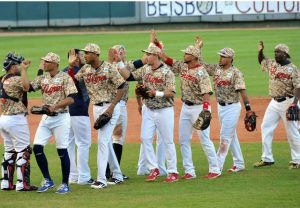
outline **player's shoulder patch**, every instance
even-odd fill
[[[53,83],[58,84],[61,82],[61,78],[58,77],[54,79],[53,82]]]
[[[233,74],[232,72],[228,72],[226,76],[227,78],[231,78]]]
[[[109,68],[108,67],[104,67],[103,70],[103,72],[109,72]]]
[[[203,70],[199,70],[197,74],[200,76],[204,76],[204,74]]]
[[[287,70],[288,73],[292,73],[294,70],[294,68],[292,67],[288,67]]]

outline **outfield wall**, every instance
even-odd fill
[[[76,26],[90,26],[113,25],[149,24],[154,23],[158,23],[207,22],[217,23],[224,22],[244,22],[255,21],[282,20],[300,20],[300,13],[270,14],[254,14],[232,15],[213,15],[191,16],[166,16],[162,15],[158,17],[150,17],[146,15],[148,6],[146,2],[0,2],[0,28],[34,27],[53,27]],[[159,13],[166,5],[162,3],[157,3],[157,5],[151,7],[156,9]],[[184,5],[181,5],[187,9],[193,9],[192,1],[191,1]],[[299,3],[295,2],[295,8],[299,7]]]

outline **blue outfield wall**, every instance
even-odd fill
[[[139,24],[148,23],[161,23],[184,22],[229,22],[277,20],[300,20],[300,13],[286,14],[261,14],[229,15],[212,15],[176,17],[165,16],[155,17],[146,17],[146,2],[108,2],[85,2],[80,2],[0,2],[0,28],[15,27],[52,27],[75,26],[109,25]],[[162,3],[155,3],[160,5],[162,8],[166,6]],[[189,1],[189,7],[193,2],[194,1]],[[156,6],[159,12],[161,7]]]

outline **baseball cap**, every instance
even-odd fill
[[[81,51],[89,52],[94,53],[99,55],[100,53],[100,47],[96,44],[92,43],[88,43],[83,50],[82,48]]]
[[[288,58],[290,58],[289,51],[289,47],[285,44],[279,44],[275,46],[275,50],[279,50],[286,53]]]
[[[60,57],[56,54],[52,52],[49,52],[46,56],[41,58],[42,60],[50,62],[59,64],[60,62]]]
[[[228,58],[232,58],[233,59],[235,54],[234,50],[230,48],[225,48],[221,49],[218,53],[220,56]]]
[[[156,54],[161,53],[161,49],[157,47],[154,43],[150,43],[147,49],[141,51],[143,52],[151,54],[153,54],[158,55]]]
[[[180,50],[183,52],[187,54],[189,54],[197,58],[200,58],[200,50],[195,47],[196,46],[190,45],[184,50]]]

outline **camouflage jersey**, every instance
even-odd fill
[[[67,74],[63,72],[59,71],[54,77],[51,77],[49,73],[44,74],[36,77],[34,81],[30,82],[32,87],[36,92],[36,90],[41,89],[41,90],[43,97],[43,104],[52,106],[57,104],[61,101],[63,100],[71,94],[76,94],[77,90],[75,85],[71,77]],[[65,108],[61,108],[56,110],[56,112],[68,112],[68,107],[66,106]]]
[[[275,60],[266,58],[261,63],[262,70],[268,72],[269,76],[269,95],[274,98],[277,97],[282,97],[293,96],[296,88],[300,88],[300,73],[296,66],[294,64],[290,63],[286,65],[282,66],[278,63]]]
[[[131,72],[133,76],[136,81],[142,81],[144,85],[150,89],[151,90],[159,91],[163,91],[166,89],[175,92],[175,78],[174,74],[166,64],[162,64],[158,69],[152,70],[152,67],[148,65],[144,65],[144,66],[140,68],[135,70],[133,65],[132,62],[127,65],[127,67]],[[153,98],[144,100],[147,107],[151,109],[159,109],[167,107],[171,107],[174,106],[174,99],[172,98],[160,97],[155,97]]]
[[[99,68],[95,69],[89,64],[85,64],[78,72],[74,77],[79,81],[84,80],[92,104],[96,104],[104,102],[108,102],[111,103],[115,97],[117,92],[117,88],[125,82],[123,78],[119,73],[115,66],[107,62],[103,61]]]
[[[25,92],[23,91],[22,80],[21,76],[12,76],[6,79],[5,78],[6,74],[2,79],[3,81],[3,87],[8,96],[18,99],[18,103],[8,98],[1,98],[0,106],[1,106],[2,111],[2,115],[14,115],[23,113],[27,113],[27,109],[25,105],[24,105],[22,101],[23,95]]]
[[[128,100],[129,88],[129,84],[130,83],[126,82],[123,89],[125,92],[121,98],[121,100],[125,101],[126,103]],[[122,66],[119,66],[118,63],[114,62],[113,65],[118,68],[118,67],[123,68],[124,62]]]
[[[239,90],[245,90],[246,88],[244,80],[243,75],[238,69],[233,66],[226,70],[220,67],[219,65],[215,64],[204,64],[204,67],[207,71],[209,75],[213,77],[214,87],[215,92],[217,100],[217,102],[228,103],[235,103],[239,102]]]
[[[174,61],[173,65],[171,69],[175,74],[176,76],[180,76],[181,80],[181,94],[182,98],[181,98],[183,102],[190,102],[198,105],[203,103],[203,94],[212,94],[212,89],[211,84],[208,73],[207,72],[201,65],[198,65],[194,68],[188,68],[187,64],[181,61]]]

